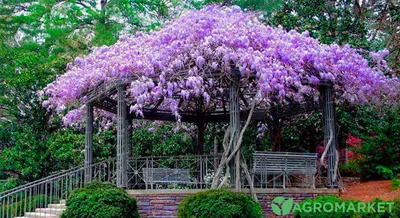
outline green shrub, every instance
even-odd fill
[[[349,160],[348,163],[342,164],[339,167],[341,176],[346,177],[357,177],[361,176],[361,169],[357,162],[354,160]]]
[[[311,211],[295,211],[294,218],[400,218],[400,200],[395,200],[391,210],[389,213],[389,206],[385,204],[384,212],[380,212],[380,213],[372,211],[368,212],[353,212],[355,211],[348,212],[344,212],[340,210],[332,212],[315,211],[309,212]],[[307,199],[300,203],[299,207],[302,208],[307,204],[321,203],[322,205],[326,203],[339,203],[339,204],[343,203],[347,209],[350,203],[357,203],[361,201],[355,200],[344,200],[336,196],[320,196],[314,199]],[[372,203],[375,203],[375,209],[376,207],[376,203],[381,202],[385,202],[379,199],[375,199]]]
[[[391,188],[393,190],[400,189],[400,174],[397,175],[397,176],[392,179],[392,183]]]
[[[386,211],[382,213],[373,212],[361,214],[360,218],[400,218],[400,199],[394,201],[393,200],[394,204],[392,207],[392,209],[390,213],[389,210],[389,206],[385,206],[384,210]],[[377,203],[380,202],[384,202],[383,200],[379,199],[375,199],[373,202]]]
[[[67,210],[62,214],[61,218],[115,218],[119,217],[130,218],[139,218],[137,203],[136,200],[132,198],[122,189],[118,188],[111,184],[105,183],[93,182],[80,189],[74,191],[67,199]]]
[[[388,179],[393,179],[394,177],[394,175],[393,170],[387,167],[380,165],[379,165],[375,167],[377,173],[382,177],[379,177],[387,180]]]
[[[354,213],[347,213],[339,211],[337,212],[322,212],[324,211],[318,212],[319,211],[315,212],[302,211],[300,212],[296,211],[294,215],[297,218],[351,218],[356,217]],[[316,203],[321,203],[322,205],[326,203],[340,203],[345,202],[346,208],[349,203],[355,202],[357,201],[345,201],[340,198],[336,196],[320,196],[314,199],[307,199],[300,203],[300,208],[303,208],[304,205]]]
[[[211,217],[216,218],[239,218],[243,217],[250,218],[255,218],[262,217],[262,213],[260,204],[254,201],[248,194],[238,193],[226,190],[210,190],[201,192],[187,197],[183,199],[178,208],[178,218],[190,218],[194,217],[199,218],[207,218]]]

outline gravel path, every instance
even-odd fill
[[[400,189],[395,190],[391,190],[390,187],[393,181],[389,180],[384,180],[382,181],[376,181],[362,182],[361,184],[349,186],[346,187],[346,192],[340,195],[343,199],[360,200],[364,202],[372,201],[373,199],[378,198],[385,200],[389,200],[400,199]]]

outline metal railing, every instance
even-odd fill
[[[134,189],[203,189],[210,188],[214,173],[219,164],[221,158],[221,154],[214,155],[172,156],[156,156],[133,158],[129,161],[128,168],[128,187]]]
[[[67,171],[57,173],[42,179],[29,183],[23,185],[13,189],[0,193],[0,218],[11,218],[24,216],[26,212],[33,212],[39,216],[42,215],[49,214],[52,218],[51,214],[59,214],[60,210],[56,207],[47,207],[51,204],[55,204],[68,197],[70,193],[76,189],[83,187],[88,180],[85,181],[85,172],[91,172],[91,176],[90,180],[94,180],[102,182],[110,182],[115,183],[115,160],[110,160],[97,163],[87,167],[79,167],[71,169]]]
[[[212,180],[221,160],[221,154],[215,155],[177,156],[164,156],[144,157],[134,158],[129,161],[128,168],[128,182],[127,187],[131,189],[206,189],[211,187]],[[317,171],[316,162],[317,157],[316,154],[277,152],[256,152],[252,158],[247,158],[246,162],[252,176],[254,188],[315,188],[315,176]],[[249,188],[249,184],[245,178],[244,171],[242,175],[242,188]]]
[[[84,186],[88,182],[93,181],[108,182],[116,184],[117,176],[117,169],[115,159],[100,162],[87,167],[78,167],[65,171],[61,171],[49,176],[33,182],[0,193],[0,218],[11,218],[26,215],[26,212],[35,212],[39,217],[41,213],[50,215],[45,217],[53,217],[52,215],[61,213],[60,209],[54,206],[61,200],[66,200],[69,194],[73,191]],[[127,183],[125,187],[132,189],[207,189],[211,187],[215,172],[219,165],[221,158],[221,154],[213,155],[161,156],[155,156],[131,158],[128,162],[127,177]],[[246,159],[247,164],[252,174],[253,180],[253,184],[255,188],[269,188],[267,169],[265,175],[263,169],[260,174],[256,165],[261,163],[261,168],[271,168],[271,167],[253,158]],[[296,187],[296,178],[291,178],[290,175],[282,174],[281,179],[285,180],[284,187]],[[302,164],[301,167],[306,177],[310,173],[314,175],[315,167]],[[242,188],[248,188],[249,185],[242,175]],[[304,178],[300,178],[300,187],[304,187]],[[273,180],[280,180],[275,174]],[[289,154],[279,154],[286,157]],[[271,161],[275,160],[270,157]]]

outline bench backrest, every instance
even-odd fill
[[[167,168],[143,168],[143,179],[145,182],[149,182],[170,183],[187,183],[191,182],[190,170],[189,169]]]
[[[317,169],[317,159],[318,157],[316,153],[305,153],[283,152],[255,152],[253,160],[253,169],[254,173],[281,173],[285,172],[289,174],[303,174],[308,173],[315,174]]]

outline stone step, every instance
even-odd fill
[[[66,211],[65,210],[64,208],[36,208],[35,212],[50,214],[60,215],[60,214],[64,212],[62,211]]]
[[[36,212],[26,212],[25,215],[25,217],[32,218],[59,218],[59,215],[53,214],[44,213]]]
[[[60,200],[60,204],[66,204],[66,200]]]
[[[50,204],[49,203],[48,208],[55,208],[66,209],[66,205],[64,204]]]

